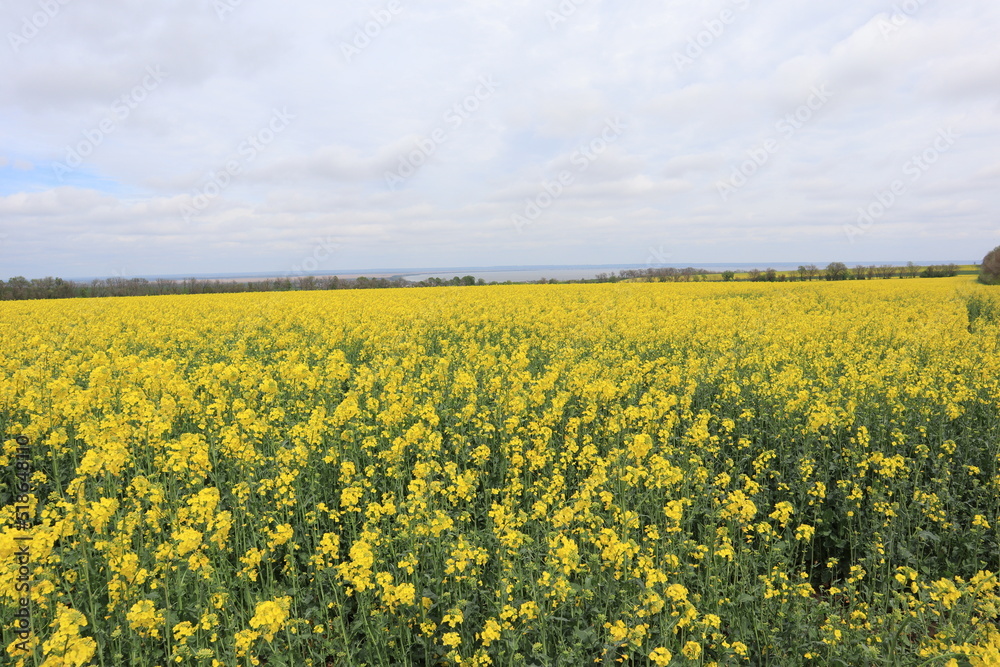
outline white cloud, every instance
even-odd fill
[[[864,0],[839,6],[724,0],[706,5],[588,0],[553,24],[559,3],[490,0],[435,7],[399,0],[401,10],[385,22],[386,2],[367,0],[345,6],[311,1],[286,5],[243,2],[221,20],[208,1],[184,0],[165,7],[116,1],[93,4],[69,3],[29,40],[0,49],[0,124],[7,129],[0,159],[0,259],[11,274],[100,275],[128,264],[155,273],[283,270],[315,248],[317,238],[337,238],[342,248],[321,270],[397,266],[645,262],[651,246],[671,245],[672,262],[974,259],[995,244],[1000,117],[999,7],[985,0],[949,5],[929,3],[908,16],[882,1]],[[937,131],[951,126],[961,135],[862,239],[848,245],[842,228],[934,141]],[[248,160],[193,221],[185,223],[180,209],[265,126],[275,109],[287,109],[296,119]],[[162,67],[166,78],[115,124],[61,182],[51,168],[90,136],[143,79],[148,67]],[[509,219],[564,169],[573,172],[572,183],[519,235]],[[729,198],[722,200],[716,187],[771,140],[778,145]],[[616,116],[628,126],[581,170],[574,158]],[[38,10],[35,0],[10,0],[0,12],[1,33],[20,35],[23,18]],[[824,84],[833,94],[789,135],[780,124]],[[365,46],[348,61],[341,48],[378,17]],[[484,76],[498,83],[494,91],[462,110]],[[415,168],[393,191],[385,179],[403,161]],[[702,51],[682,69],[676,58],[699,39]],[[721,30],[715,22],[728,7],[733,17]]]

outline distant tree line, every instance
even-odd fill
[[[470,275],[445,279],[433,277],[417,282],[407,281],[401,277],[384,278],[380,277],[371,278],[363,276],[352,278],[303,276],[241,281],[194,279],[176,280],[114,277],[89,281],[75,281],[49,277],[30,280],[20,276],[14,277],[7,281],[0,280],[0,300],[21,300],[38,299],[199,294],[350,289],[373,289],[411,287],[486,285],[485,281]]]
[[[432,277],[416,282],[407,281],[401,277],[353,278],[301,276],[242,281],[195,279],[176,280],[114,277],[83,282],[50,277],[30,280],[19,276],[0,282],[0,300],[14,300],[190,294],[210,294],[256,292],[451,286],[479,286],[488,284],[482,279],[467,275],[448,279]],[[862,266],[851,268],[840,262],[834,262],[822,269],[814,265],[799,266],[796,272],[787,275],[772,268],[749,270],[746,280],[760,282],[779,282],[799,280],[837,280],[906,277],[942,277],[958,275],[959,267],[955,264],[920,267],[910,263],[904,267],[888,266]],[[659,267],[643,269],[627,269],[614,273],[598,273],[595,279],[563,281],[577,283],[635,280],[650,282],[697,282],[709,279],[712,274],[706,269]],[[735,271],[723,271],[723,281],[736,280]],[[545,278],[533,282],[555,284],[561,281]],[[1000,268],[1000,248],[995,261]]]
[[[807,281],[818,280],[836,281],[841,280],[861,280],[927,277],[927,278],[956,276],[961,268],[957,264],[919,266],[910,261],[906,266],[876,265],[849,267],[841,262],[832,262],[822,269],[814,264],[799,266],[795,272],[789,275],[770,268],[764,270],[752,269],[747,274],[747,280],[757,282]],[[735,276],[734,271],[723,272],[723,280],[733,280]]]
[[[409,285],[401,278],[374,278],[360,277],[352,279],[307,276],[245,281],[232,281],[189,279],[179,280],[112,277],[105,279],[96,279],[89,282],[67,280],[49,277],[29,280],[18,275],[5,282],[0,279],[0,300],[14,300],[68,298],[166,295],[175,294],[201,294],[341,289],[365,289],[399,287]]]
[[[829,280],[859,280],[928,277],[944,277],[958,275],[960,268],[957,264],[920,266],[910,262],[905,266],[877,265],[850,267],[840,262],[833,262],[822,268],[814,264],[800,265],[795,272],[780,272],[773,268],[748,270],[743,280],[754,282],[771,282]],[[668,267],[664,268],[623,270],[615,274],[601,273],[596,276],[595,282],[615,282],[620,280],[673,281],[704,281],[711,273],[704,269]],[[727,282],[737,280],[739,275],[731,269],[721,272],[721,279]],[[996,262],[1000,267],[1000,251]]]
[[[616,274],[600,273],[595,277],[595,282],[616,282],[622,280],[644,279],[654,282],[678,282],[699,281],[711,274],[708,270],[691,267],[684,268],[664,267],[636,269],[621,270]]]
[[[474,276],[467,275],[460,278],[456,276],[450,279],[443,279],[435,277],[431,277],[416,283],[407,283],[416,286],[463,286],[484,285],[487,283],[481,278],[477,280]]]

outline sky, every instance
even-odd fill
[[[163,4],[136,0],[4,0],[0,19],[0,278],[167,275],[254,272],[334,274],[356,269],[580,264],[683,265],[706,263],[848,262],[978,260],[1000,241],[1000,4],[993,0],[818,0],[631,1],[589,0],[343,1],[179,0]]]

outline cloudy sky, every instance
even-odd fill
[[[454,3],[402,0],[279,3],[262,0],[178,0],[168,3],[127,0],[4,0],[0,19],[0,277],[87,276],[317,271],[333,273],[365,268],[575,264],[652,264],[976,260],[1000,241],[1000,8],[996,0],[819,0],[666,0],[470,0]]]

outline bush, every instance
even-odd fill
[[[979,278],[979,282],[991,285],[1000,284],[1000,245],[988,253],[984,258],[982,264]]]
[[[947,265],[932,265],[924,268],[920,275],[922,277],[936,278],[939,277],[950,277],[958,275],[959,267],[954,264],[949,264]]]

